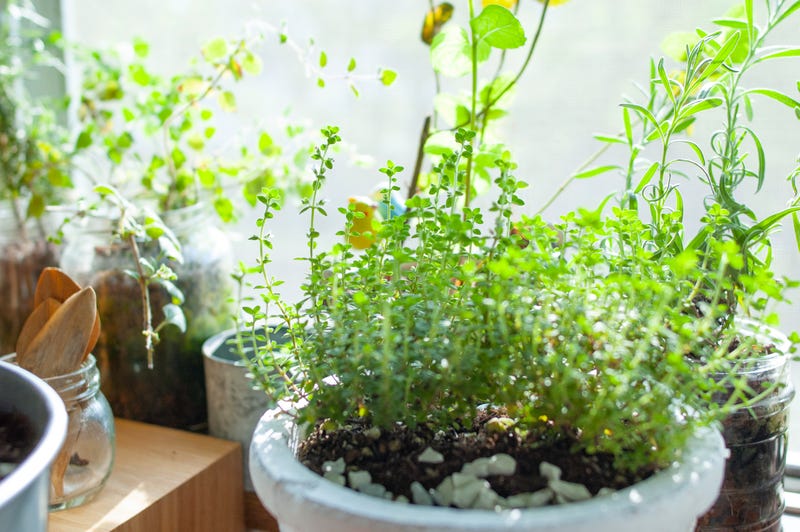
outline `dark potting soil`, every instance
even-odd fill
[[[18,412],[0,412],[0,463],[9,464],[18,464],[22,462],[34,448],[35,444],[35,435],[33,427],[27,417]],[[11,472],[4,469],[0,471],[0,482]]]
[[[447,477],[461,470],[462,466],[479,458],[504,453],[513,457],[517,463],[516,473],[512,475],[496,475],[487,477],[492,489],[503,497],[524,493],[534,492],[547,486],[547,479],[539,475],[539,465],[543,462],[554,464],[562,470],[562,480],[584,484],[593,495],[603,488],[622,489],[651,475],[654,471],[641,471],[634,474],[622,474],[613,467],[613,456],[606,454],[590,455],[571,451],[575,441],[567,437],[553,438],[538,438],[531,434],[524,438],[513,429],[505,432],[491,432],[486,429],[486,422],[492,416],[484,415],[468,426],[437,432],[428,427],[419,426],[413,430],[400,426],[380,432],[380,436],[366,423],[355,421],[336,431],[326,431],[319,425],[300,445],[298,457],[305,466],[321,475],[324,462],[344,458],[347,472],[357,470],[370,472],[373,483],[380,484],[396,496],[403,495],[412,501],[410,486],[416,480],[427,489],[435,488]],[[416,459],[428,446],[445,456],[440,464],[420,463]]]

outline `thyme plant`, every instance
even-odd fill
[[[310,221],[307,278],[300,303],[288,304],[277,295],[277,282],[269,273],[270,238],[265,228],[277,205],[269,192],[258,197],[264,208],[256,239],[262,252],[260,302],[244,308],[246,317],[237,340],[257,385],[276,401],[287,398],[304,405],[296,414],[302,422],[325,422],[333,428],[361,418],[378,427],[427,425],[442,430],[471,420],[481,404],[504,409],[515,418],[517,430],[534,431],[546,439],[568,438],[580,451],[614,453],[619,468],[635,472],[669,465],[697,427],[710,424],[742,398],[734,393],[727,405],[718,405],[710,398],[725,385],[737,391],[745,386],[732,375],[719,379],[747,343],[730,350],[732,338],[717,342],[716,320],[728,310],[721,292],[709,301],[701,319],[690,314],[695,271],[703,265],[691,250],[655,263],[645,247],[651,233],[633,211],[618,208],[606,219],[593,212],[578,209],[553,226],[538,217],[515,220],[511,208],[523,204],[518,192],[526,185],[514,177],[514,165],[507,156],[497,161],[496,196],[489,208],[462,207],[466,191],[463,160],[473,157],[474,132],[460,128],[454,135],[458,150],[442,158],[427,189],[407,202],[409,210],[382,223],[375,244],[358,254],[348,242],[360,213],[353,208],[341,209],[346,222],[338,243],[326,250],[318,249],[314,219],[325,212],[316,194],[303,209]],[[326,140],[316,152],[315,190],[321,190],[334,166],[327,149],[340,140],[337,128],[324,129]],[[383,199],[388,203],[404,169],[390,162],[381,170],[388,180]],[[288,341],[273,342],[257,330],[266,323]],[[721,270],[706,274],[725,285]],[[493,230],[485,229],[490,216],[494,218]]]

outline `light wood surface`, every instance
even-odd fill
[[[241,457],[241,448],[238,443],[197,434],[125,420],[116,419],[117,438],[115,464],[108,482],[94,500],[80,507],[50,514],[49,532],[157,532],[162,531],[221,532],[240,532],[245,530]]]

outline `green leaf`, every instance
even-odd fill
[[[710,97],[708,98],[694,100],[680,110],[679,118],[684,119],[690,116],[706,110],[718,107],[723,103],[722,98]]]
[[[150,84],[152,79],[150,75],[145,69],[143,65],[139,64],[131,64],[129,67],[129,73],[134,82],[142,86],[146,86]]]
[[[27,208],[26,215],[27,218],[39,218],[45,211],[45,202],[42,196],[35,194],[30,198]]]
[[[471,28],[476,39],[484,42],[492,47],[502,49],[511,49],[523,46],[526,40],[523,26],[513,13],[506,8],[495,4],[490,4],[483,9],[480,14],[470,21]]]
[[[148,56],[149,52],[149,44],[144,40],[136,36],[133,40],[133,48],[134,52],[137,57],[144,58]]]
[[[471,72],[472,68],[472,51],[468,35],[464,29],[454,25],[446,25],[435,37],[430,48],[431,65],[436,72],[448,77],[461,77]],[[482,40],[478,45],[478,62],[488,59],[491,49]]]
[[[274,142],[271,136],[267,132],[262,132],[259,138],[258,144],[258,148],[261,153],[265,155],[270,155],[273,150]]]
[[[749,128],[743,128],[751,138],[756,149],[758,161],[758,168],[756,176],[757,178],[757,187],[756,192],[760,191],[763,185],[765,177],[765,171],[766,159],[764,150],[761,142],[755,133]]]
[[[795,100],[784,93],[771,89],[764,88],[748,89],[744,94],[758,94],[766,96],[787,106],[793,108],[800,106],[800,101]]]
[[[217,196],[214,201],[214,207],[221,220],[226,223],[232,222],[235,220],[234,207],[230,199],[221,196]]]
[[[228,112],[236,112],[236,102],[235,95],[230,91],[224,91],[218,94],[218,102],[222,110]]]
[[[381,69],[380,74],[380,80],[382,84],[386,86],[390,86],[395,80],[398,74],[394,71],[389,69]]]
[[[595,176],[612,170],[619,169],[619,165],[604,165],[606,166],[601,166],[578,173],[572,176],[575,179],[583,179]]]
[[[178,91],[184,94],[189,98],[193,98],[200,95],[209,88],[209,82],[198,76],[191,77],[188,77],[181,81],[178,87]]]
[[[753,64],[765,61],[779,58],[794,57],[800,56],[800,48],[788,48],[778,51],[772,52],[762,56],[755,60]]]
[[[736,19],[724,18],[720,18],[712,21],[717,25],[738,30],[742,30],[746,31],[748,27],[747,23],[744,21]]]
[[[261,73],[262,69],[262,63],[261,58],[249,51],[243,56],[241,63],[242,69],[247,73],[251,75],[257,75]]]
[[[618,143],[622,144],[626,144],[625,140],[617,136],[618,137],[607,135],[597,134],[592,137],[597,140],[604,143],[613,144]]]
[[[356,68],[356,61],[354,58],[350,58],[347,68],[347,71],[350,72],[354,71]]]
[[[186,333],[186,319],[183,312],[179,306],[172,304],[168,304],[163,307],[164,321],[157,327],[160,329],[167,324],[177,327],[182,333]]]
[[[218,62],[226,58],[228,54],[228,43],[224,38],[218,37],[207,42],[202,48],[202,53],[205,59],[210,63]]]
[[[76,141],[75,146],[75,150],[80,150],[89,146],[92,144],[92,129],[91,125],[80,132]]]
[[[326,67],[328,62],[327,58],[327,54],[323,51],[321,51],[319,57],[319,65],[322,69]]]
[[[774,25],[780,24],[783,20],[790,16],[795,12],[800,9],[800,0],[798,0],[792,5],[783,12],[776,20]]]
[[[630,103],[622,103],[621,106],[635,111],[645,120],[650,122],[655,127],[656,131],[660,132],[662,130],[660,128],[662,124],[658,121],[651,111],[644,107],[638,104]]]
[[[676,32],[667,36],[661,43],[661,48],[665,55],[676,61],[683,62],[687,61],[687,48],[691,49],[699,42],[699,38],[696,33],[690,32]]]
[[[215,174],[210,170],[206,168],[198,168],[197,171],[198,178],[201,185],[206,188],[210,188],[214,186],[216,182]]]
[[[653,162],[645,173],[642,178],[637,185],[635,189],[635,193],[640,193],[649,183],[652,179],[659,167],[660,166],[658,162]]]
[[[661,58],[658,63],[657,68],[657,72],[663,88],[666,93],[673,104],[675,103],[675,97],[673,91],[672,84],[664,68],[664,60],[665,59]]]

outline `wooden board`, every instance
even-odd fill
[[[116,419],[116,454],[114,468],[106,485],[94,500],[81,507],[50,513],[49,532],[154,532],[164,530],[203,532],[241,532],[245,530],[244,514],[241,448],[238,443],[197,434],[125,420]]]

